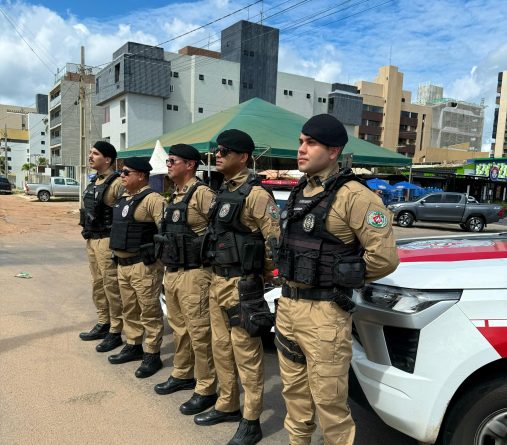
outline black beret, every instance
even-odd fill
[[[105,157],[110,157],[113,161],[115,160],[117,156],[117,152],[114,146],[111,144],[105,141],[98,141],[92,146],[96,149]]]
[[[254,152],[255,145],[251,137],[246,133],[240,130],[234,129],[229,129],[221,133],[217,138],[217,144],[221,145],[234,151],[240,153],[247,153],[252,154],[253,150]]]
[[[124,161],[124,166],[128,167],[134,170],[141,172],[149,172],[153,169],[149,162],[149,159],[145,157],[129,157],[131,158],[126,158]]]
[[[200,154],[197,149],[190,145],[184,144],[174,144],[169,150],[169,155],[174,155],[186,160],[191,160],[198,161],[202,160]]]
[[[321,114],[312,117],[304,124],[301,132],[319,142],[329,147],[344,147],[348,141],[348,136],[344,126],[338,119],[328,114]]]

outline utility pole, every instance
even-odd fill
[[[80,118],[80,135],[79,158],[80,159],[79,166],[79,175],[80,191],[79,198],[80,208],[83,204],[82,200],[86,181],[86,163],[85,159],[86,153],[85,144],[86,140],[85,131],[85,101],[86,95],[84,79],[85,73],[85,50],[84,46],[81,46],[81,62],[79,72],[79,100],[80,108],[79,112]]]

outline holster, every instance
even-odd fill
[[[139,253],[142,260],[145,265],[150,265],[156,262],[157,261],[157,257],[155,255],[155,247],[154,243],[148,243],[140,246],[140,250]]]
[[[239,326],[246,330],[251,337],[257,337],[270,332],[274,324],[274,318],[264,297],[264,284],[261,277],[253,277],[255,278],[242,279],[238,282],[239,300],[239,304],[227,310],[230,326]]]

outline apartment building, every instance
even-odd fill
[[[396,66],[385,66],[380,68],[377,76],[372,82],[360,81],[356,83],[357,90],[363,101],[361,124],[355,128],[355,136],[413,158],[416,151],[426,147],[430,144],[431,130],[431,108],[413,103],[411,91],[403,90],[403,75]]]
[[[28,114],[29,147],[26,161],[37,166],[42,159],[46,160],[46,166],[49,166],[51,162],[50,158],[49,139],[48,95],[38,94],[36,98],[36,112]]]
[[[76,179],[79,174],[79,166],[81,165],[80,152],[80,65],[68,63],[55,77],[55,83],[49,93],[49,114],[50,156],[51,167],[53,175],[67,176]],[[85,66],[83,78],[83,86],[85,94],[84,109],[84,120],[85,150],[87,151],[96,140],[101,139],[102,127],[104,119],[104,110],[94,104],[95,88],[95,75],[93,69]]]
[[[498,75],[496,105],[494,113],[494,118],[492,136],[494,141],[491,146],[490,157],[496,158],[507,157],[507,81],[503,83],[503,77],[507,77],[507,71],[498,72]]]
[[[0,104],[0,151],[1,161],[0,172],[7,175],[11,182],[15,183],[17,187],[21,187],[23,179],[22,168],[23,164],[29,162],[29,149],[28,142],[29,138],[28,127],[28,117],[29,113],[35,112],[36,108],[12,105]]]
[[[104,107],[105,121],[102,127],[102,136],[120,150],[189,124],[229,108],[252,98],[257,97],[307,117],[321,113],[331,113],[342,120],[350,132],[361,120],[362,100],[355,87],[316,81],[309,77],[277,71],[279,39],[279,31],[274,28],[245,21],[239,21],[221,32],[221,52],[192,47],[181,48],[177,53],[165,52],[161,49],[130,42],[114,52],[112,63],[97,74],[97,105]],[[356,105],[344,113],[342,106],[345,102]]]

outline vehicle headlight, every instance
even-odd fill
[[[459,301],[462,291],[460,290],[421,290],[404,288],[375,284],[370,284],[358,291],[358,293],[363,303],[383,309],[409,314],[420,312],[429,307],[441,301]]]
[[[387,206],[388,209],[393,210],[397,209],[397,208],[401,206],[398,204],[391,204]]]

